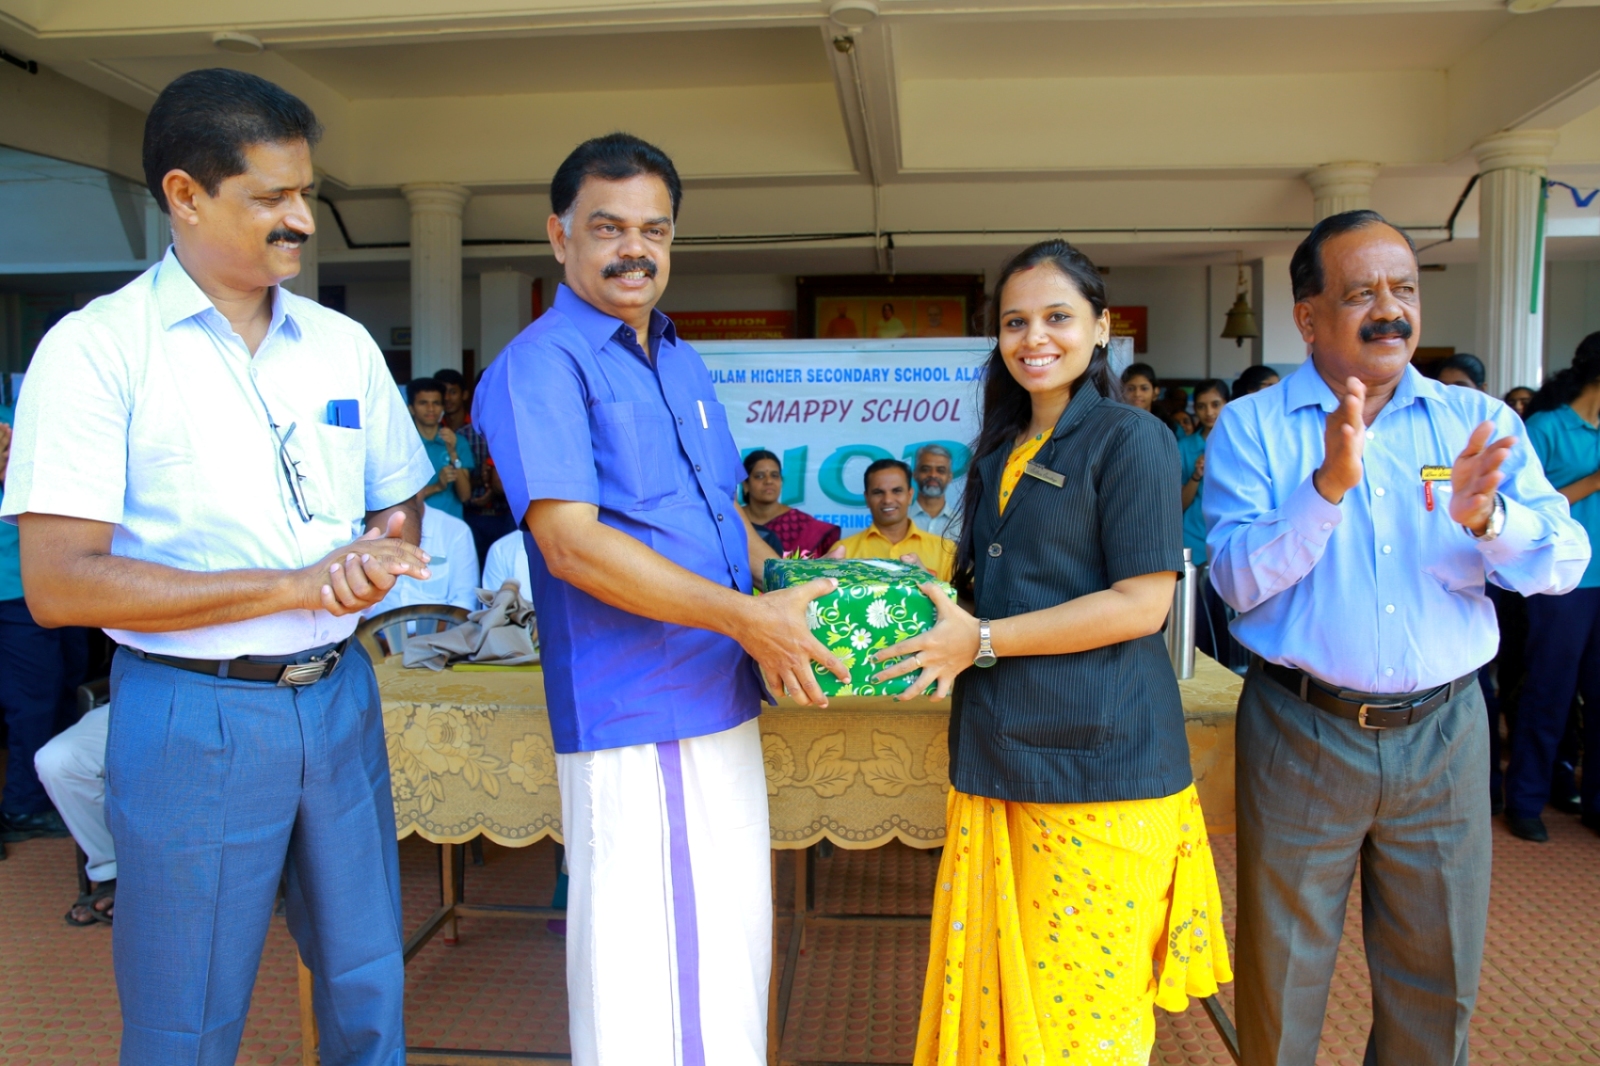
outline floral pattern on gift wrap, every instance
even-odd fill
[[[414,803],[423,814],[431,811],[436,803],[444,801],[444,777],[457,775],[470,789],[479,789],[492,797],[500,795],[500,776],[506,770],[499,760],[485,753],[482,735],[494,717],[493,707],[465,707],[415,703],[394,703],[385,705],[384,721],[394,797],[398,811],[400,803]]]
[[[879,664],[872,659],[873,654],[929,630],[936,619],[936,608],[918,586],[930,579],[922,569],[889,560],[769,560],[765,586],[773,590],[824,577],[836,579],[840,587],[808,604],[808,624],[814,634],[851,671],[851,681],[846,685],[813,663],[814,673],[825,695],[898,695],[912,686],[914,674],[879,683],[871,679],[889,664]]]

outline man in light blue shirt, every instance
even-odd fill
[[[430,576],[416,541],[417,493],[434,474],[375,343],[358,324],[280,287],[298,272],[300,247],[313,231],[311,147],[321,129],[304,102],[250,73],[200,69],[175,78],[154,102],[144,130],[145,178],[172,227],[174,247],[138,279],[61,320],[38,346],[20,400],[1,516],[17,522],[27,603],[42,625],[99,625],[117,641],[106,765],[106,812],[118,859],[114,959],[123,1024],[119,1055],[122,1066],[233,1066],[279,884],[286,884],[287,922],[313,978],[321,1061],[329,1066],[403,1066],[403,942],[395,829],[381,709],[371,664],[351,637],[360,613],[403,577]]]
[[[1213,584],[1239,614],[1232,632],[1256,657],[1241,697],[1237,727],[1239,882],[1237,1005],[1243,1060],[1256,1066],[1314,1063],[1349,890],[1359,861],[1374,1015],[1367,1060],[1389,1066],[1464,1066],[1486,930],[1490,860],[1487,717],[1475,671],[1494,654],[1498,635],[1486,579],[1529,596],[1574,588],[1590,558],[1588,540],[1548,481],[1509,408],[1480,392],[1431,383],[1409,365],[1422,325],[1416,259],[1409,238],[1372,212],[1358,210],[1322,220],[1291,260],[1295,320],[1312,357],[1279,387],[1229,404],[1208,443],[1204,506]]]

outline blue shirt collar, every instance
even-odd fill
[[[602,312],[579,296],[563,283],[558,286],[552,305],[569,319],[593,350],[597,352],[614,337],[617,331],[625,325],[620,319]],[[678,340],[672,320],[656,308],[651,310],[650,340],[665,338],[668,343],[675,346]]]
[[[208,312],[216,315],[216,323],[229,332],[232,327],[193,280],[176,256],[175,246],[170,246],[158,267],[152,284],[163,330],[169,330],[179,323]],[[273,287],[273,307],[267,337],[271,337],[288,323],[296,339],[302,335],[300,324],[289,311],[280,287]]]
[[[1308,359],[1283,382],[1287,409],[1291,412],[1313,404],[1329,414],[1338,407],[1338,399],[1331,388],[1319,373],[1312,359]],[[1412,365],[1408,365],[1384,411],[1404,409],[1420,398],[1444,404],[1448,399],[1447,386],[1424,376]]]

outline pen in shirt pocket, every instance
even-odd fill
[[[705,408],[703,401],[697,400],[697,406],[701,423],[703,429],[709,429],[708,421]]]
[[[1429,513],[1435,509],[1435,501],[1434,484],[1438,482],[1449,482],[1452,475],[1451,467],[1440,465],[1426,465],[1421,468],[1421,478],[1424,492],[1425,508]]]

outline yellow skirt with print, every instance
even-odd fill
[[[1076,804],[1030,804],[949,792],[946,841],[935,894],[932,941],[915,1056],[916,1066],[1033,1066],[1046,1063],[1147,1066],[1154,1041],[1153,1004],[1175,1013],[1232,978],[1221,920],[1220,894],[1197,792],[1191,787],[1162,799]]]

